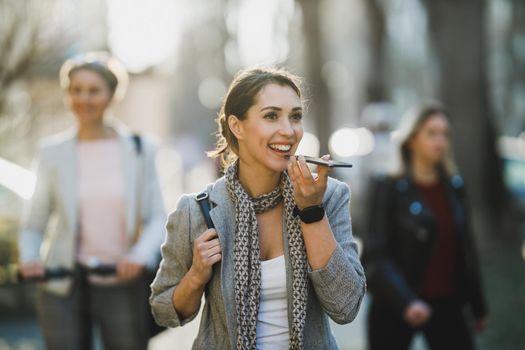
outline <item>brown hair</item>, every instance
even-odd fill
[[[220,157],[221,165],[225,168],[235,161],[238,156],[238,141],[230,129],[228,123],[228,118],[233,115],[241,120],[245,120],[247,116],[247,111],[256,103],[256,99],[261,90],[267,85],[273,83],[292,88],[301,99],[300,79],[287,71],[283,69],[271,68],[257,68],[251,68],[238,72],[230,85],[225,97],[216,121],[218,125],[216,149],[207,153],[212,157]]]
[[[65,61],[60,70],[59,76],[60,80],[60,84],[64,90],[69,89],[71,77],[76,72],[82,70],[89,70],[94,72],[101,76],[105,82],[112,95],[115,99],[119,99],[123,97],[127,86],[128,76],[125,68],[116,58],[112,57],[106,52],[88,52],[73,57]]]
[[[425,123],[432,117],[438,114],[443,116],[448,119],[448,113],[444,106],[440,103],[435,101],[428,101],[430,102],[425,102],[411,109],[406,113],[401,122],[401,126],[398,132],[398,136],[401,165],[401,171],[405,172],[409,171],[412,159],[412,151],[410,148],[410,142],[420,130]],[[456,168],[452,153],[452,148],[450,145],[444,160],[438,165],[438,169],[446,176],[452,176],[456,170]]]

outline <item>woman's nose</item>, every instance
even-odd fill
[[[85,103],[89,102],[90,98],[90,94],[87,92],[81,92],[78,94],[78,98],[79,102]]]
[[[280,128],[279,132],[284,136],[293,136],[295,132],[295,131],[292,125],[289,120],[286,119],[281,122]]]

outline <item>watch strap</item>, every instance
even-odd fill
[[[293,215],[298,216],[301,221],[308,224],[316,222],[322,220],[325,214],[324,206],[321,203],[320,205],[316,205],[308,207],[305,208],[301,210],[296,206],[295,205]]]

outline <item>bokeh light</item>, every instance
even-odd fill
[[[329,148],[331,152],[340,157],[349,157],[354,155],[358,147],[358,143],[357,136],[354,129],[346,128],[342,128],[333,133],[329,140]]]
[[[372,152],[374,148],[374,135],[366,128],[341,128],[332,134],[329,140],[329,145],[330,151],[339,157],[344,157],[361,156],[366,155]]]
[[[297,149],[296,154],[301,155],[315,156],[319,156],[320,144],[318,139],[314,134],[307,132],[305,132],[301,141]]]
[[[114,54],[119,57],[131,72],[140,72],[150,67],[161,63],[172,55],[180,39],[181,29],[185,23],[184,8],[178,1],[167,1],[159,0],[141,1],[112,0],[107,1],[108,11],[109,46]]]
[[[220,107],[223,98],[226,92],[227,88],[226,84],[220,79],[215,77],[211,77],[203,80],[200,84],[198,88],[198,94],[199,100],[202,105],[210,109],[216,109]]]
[[[270,0],[264,1],[252,0],[241,1],[237,14],[237,25],[238,47],[240,59],[240,63],[244,66],[259,64],[268,64],[282,62],[287,58],[289,52],[288,35],[288,17],[292,16],[294,6],[293,1]],[[285,20],[279,20],[284,17]]]

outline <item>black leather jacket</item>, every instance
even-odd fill
[[[436,225],[434,216],[424,204],[417,191],[409,175],[397,177],[377,177],[372,186],[364,238],[364,246],[363,263],[365,268],[369,290],[372,294],[374,301],[402,312],[409,303],[418,298],[417,291],[421,284],[434,245],[436,233]],[[474,316],[478,318],[485,316],[487,311],[485,301],[482,292],[478,261],[465,203],[463,181],[459,175],[443,179],[452,211],[458,230],[455,289],[458,300],[471,306]]]

